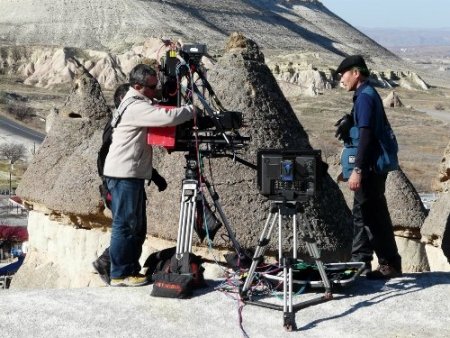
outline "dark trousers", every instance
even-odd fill
[[[393,228],[384,194],[385,190],[385,183],[387,175],[378,175],[372,172],[368,172],[363,176],[360,189],[354,193],[353,219],[354,227],[352,251],[352,261],[370,262],[373,257],[373,252],[375,252],[379,260],[379,264],[385,264],[390,265],[397,269],[401,270],[401,260],[394,237]]]
[[[113,217],[111,240],[109,251],[111,266],[111,278],[117,278],[135,275],[140,272],[141,267],[139,263],[139,259],[142,252],[142,246],[145,240],[147,230],[146,209],[146,196],[144,186],[144,180],[131,178],[123,179],[107,178],[107,184],[112,196],[111,210]]]
[[[445,229],[443,235],[442,239],[442,243],[441,247],[445,256],[447,257],[449,264],[450,262],[450,218],[448,218],[447,221]]]

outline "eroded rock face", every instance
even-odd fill
[[[418,74],[412,71],[391,71],[393,70],[386,71],[382,71],[374,70],[371,74],[371,80],[375,85],[386,88],[391,88],[399,86],[407,89],[414,90],[428,90],[430,87]]]
[[[386,197],[389,211],[393,225],[399,252],[402,258],[402,269],[409,272],[428,271],[430,268],[424,244],[420,240],[420,230],[427,215],[427,212],[416,190],[410,181],[401,169],[389,173],[386,183]]]
[[[39,87],[50,88],[56,85],[67,83],[71,83],[75,78],[78,71],[75,63],[71,62],[71,58],[76,58],[104,88],[111,89],[115,88],[117,84],[125,82],[126,77],[123,71],[129,71],[130,64],[135,65],[142,57],[138,52],[131,51],[123,54],[116,55],[105,52],[72,48],[42,47],[30,47],[0,47],[0,70],[8,74],[18,75],[22,77],[25,84]]]
[[[331,89],[333,85],[333,80],[331,74],[325,74],[325,72],[314,68],[309,64],[299,64],[295,65],[291,63],[286,65],[279,65],[277,64],[273,67],[272,72],[281,85],[287,83],[295,85],[289,92],[295,91],[296,95],[316,96],[324,92],[324,90]]]
[[[446,148],[440,164],[438,177],[440,184],[440,190],[443,192],[447,192],[449,191],[450,183],[450,143],[449,143]]]
[[[433,203],[432,207],[428,216],[425,221],[421,231],[422,241],[427,244],[429,255],[433,255],[433,262],[435,269],[450,271],[450,241],[450,195],[449,191],[450,155],[450,142],[446,148],[439,167],[439,182],[438,187],[441,192],[439,193],[437,201]]]
[[[425,221],[421,231],[423,242],[432,247],[430,250],[434,252],[434,266],[436,270],[441,270],[450,271],[450,266],[448,263],[450,259],[450,193],[441,193],[437,201],[434,202],[429,214]],[[432,248],[436,248],[439,250],[432,250]]]
[[[389,208],[389,210],[396,235],[412,238],[420,238],[420,230],[427,215],[427,212],[421,201],[420,197],[412,184],[401,169],[389,173],[386,183],[386,193],[385,193]]]
[[[81,67],[77,69],[79,74],[69,95],[63,107],[55,114],[52,126],[33,161],[29,166],[16,193],[29,203],[43,206],[55,213],[64,214],[79,226],[86,227],[93,226],[102,219],[98,188],[100,181],[97,174],[96,164],[97,152],[101,144],[101,137],[102,131],[110,112],[97,81]]]

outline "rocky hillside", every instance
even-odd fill
[[[17,76],[26,84],[47,88],[73,81],[75,71],[69,59],[75,56],[105,89],[112,89],[126,80],[126,73],[143,57],[159,59],[162,55],[162,37],[176,41],[206,43],[210,55],[222,55],[224,47],[222,43],[232,32],[243,32],[260,46],[266,58],[266,63],[279,81],[292,84],[298,94],[314,96],[335,85],[333,71],[346,54],[364,54],[376,82],[383,87],[399,86],[416,89],[427,89],[428,85],[401,59],[329,11],[319,0],[252,0],[248,1],[228,0],[219,2],[211,1],[157,1],[115,0],[103,2],[89,0],[60,2],[17,0],[2,3],[2,12],[6,14],[0,17],[0,74]]]
[[[203,0],[169,0],[161,1],[115,0],[103,1],[89,0],[43,1],[21,0],[2,1],[2,14],[0,18],[0,45],[30,45],[63,46],[118,52],[123,52],[129,49],[131,45],[140,44],[149,37],[165,37],[206,43],[213,49],[223,49],[221,42],[232,32],[237,31],[243,32],[261,46],[265,55],[298,52],[323,53],[341,56],[347,53],[355,53],[363,50],[375,61],[396,59],[394,55],[329,11],[319,0],[225,0],[221,1]]]

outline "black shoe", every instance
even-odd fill
[[[102,280],[105,284],[110,285],[110,275],[109,266],[101,263],[97,260],[92,263],[92,264],[94,268],[99,275]]]
[[[390,265],[380,264],[377,269],[366,274],[366,278],[372,280],[377,280],[394,278],[399,277],[403,274],[402,273],[401,269],[396,269]]]

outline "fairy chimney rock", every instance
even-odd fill
[[[383,106],[387,108],[390,108],[403,107],[403,103],[401,102],[400,98],[396,92],[395,91],[391,91],[391,93],[384,99],[383,100]]]
[[[101,131],[110,113],[99,84],[83,67],[77,64],[77,75],[70,93],[63,106],[57,111],[52,111],[52,125],[42,145],[24,175],[17,192],[27,203],[36,207],[40,205],[56,213],[67,215],[80,225],[85,226],[84,222],[90,223],[89,217],[93,217],[92,222],[101,211],[99,203],[98,185],[100,181],[97,175],[96,162],[97,152],[101,143]],[[76,221],[80,217],[86,219]]]
[[[437,200],[433,204],[429,214],[425,221],[421,231],[423,243],[428,244],[429,255],[433,257],[433,261],[435,265],[434,270],[450,271],[450,242],[450,201],[449,182],[450,164],[449,160],[450,154],[450,142],[446,148],[439,169],[439,178],[441,183],[440,192]]]
[[[438,179],[439,181],[439,190],[443,192],[447,192],[449,191],[450,181],[450,143],[449,143],[446,148],[439,167]]]

